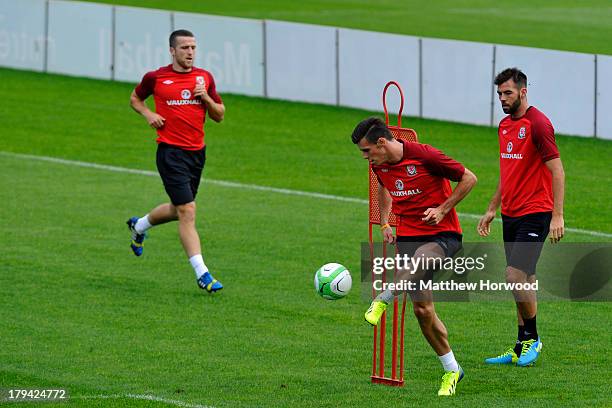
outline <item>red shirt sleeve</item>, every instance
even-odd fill
[[[455,182],[459,182],[465,172],[465,167],[457,161],[447,156],[439,150],[432,147],[432,146],[424,144],[419,144],[420,155],[424,165],[432,175],[442,177]]]
[[[141,100],[145,100],[149,96],[153,94],[157,75],[155,71],[151,71],[146,73],[140,82],[135,89],[135,92]]]
[[[210,84],[209,85],[207,92],[210,97],[217,103],[223,104],[221,97],[217,92],[216,89],[216,85],[213,76],[209,73]]]
[[[554,129],[550,121],[545,118],[535,117],[531,122],[531,132],[532,140],[541,156],[544,162],[554,159],[559,158],[560,154],[557,147],[555,139]]]

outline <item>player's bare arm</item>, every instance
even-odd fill
[[[205,102],[207,106],[207,111],[210,118],[217,122],[221,122],[224,118],[225,109],[224,104],[215,102],[209,97],[207,101]]]
[[[380,212],[380,218],[381,232],[383,236],[384,241],[391,244],[395,242],[395,237],[393,233],[393,230],[388,224],[392,203],[392,199],[387,189],[383,185],[379,183],[378,188],[378,200]],[[385,229],[383,227],[386,225]]]
[[[489,205],[486,212],[481,218],[478,223],[477,230],[480,236],[487,237],[490,233],[490,224],[494,219],[496,215],[498,209],[501,204],[501,184],[498,180],[498,184],[494,194],[490,201]]]
[[[164,124],[165,118],[155,112],[151,111],[147,106],[143,100],[133,91],[130,97],[130,105],[135,111],[143,116],[151,127],[156,129],[161,128]]]
[[[217,122],[221,122],[224,117],[225,109],[224,104],[215,102],[206,91],[204,84],[197,84],[194,90],[194,96],[200,98],[202,102],[206,104],[207,111],[210,118]]]
[[[466,168],[462,176],[453,192],[444,203],[437,207],[433,208],[428,208],[424,213],[425,217],[421,219],[429,225],[436,225],[468,194],[477,182],[477,178],[475,174]]]
[[[551,242],[556,243],[564,236],[564,220],[563,215],[564,193],[565,176],[563,166],[560,158],[556,158],[548,161],[545,163],[547,167],[551,172],[552,176],[552,184],[554,204],[549,235]]]

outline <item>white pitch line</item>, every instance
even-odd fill
[[[203,182],[210,184],[233,188],[237,188],[270,192],[288,195],[292,195],[309,197],[335,201],[350,202],[362,204],[368,204],[368,200],[351,197],[346,197],[334,195],[273,187],[219,180],[214,180],[206,177]],[[53,157],[24,154],[0,151],[0,156],[28,159],[54,163],[116,172],[158,177],[158,173],[153,171],[126,168],[117,166],[108,165],[63,159]],[[564,229],[569,232],[599,237],[606,238],[612,238],[612,234],[598,231],[573,228]],[[460,212],[458,215],[464,218],[479,220],[482,215]],[[496,218],[495,222],[501,222],[500,218]]]
[[[186,408],[213,408],[215,407],[197,404],[193,404],[177,400],[168,399],[151,395],[129,394],[113,394],[111,395],[102,395],[80,396],[72,396],[69,398],[82,399],[120,399],[125,398],[129,399],[144,400],[159,402],[179,407]]]

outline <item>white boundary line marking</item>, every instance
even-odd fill
[[[171,405],[184,408],[214,408],[211,406],[197,404],[193,404],[177,400],[168,399],[152,395],[136,394],[112,394],[110,395],[101,395],[79,396],[70,396],[70,398],[79,399],[125,399],[147,400],[152,401],[159,402]]]
[[[273,187],[219,180],[215,180],[208,178],[202,180],[208,184],[218,185],[223,187],[238,188],[270,192],[288,195],[302,196],[336,201],[349,202],[363,204],[368,204],[368,200],[351,197],[346,197],[334,195]],[[0,156],[28,159],[66,165],[97,169],[116,172],[158,177],[158,173],[153,171],[133,169],[116,166],[108,165],[50,157],[0,151]],[[574,233],[606,238],[612,238],[612,233],[573,228],[566,228],[566,231]],[[481,216],[476,214],[466,213],[459,213],[460,217],[479,220]],[[496,218],[497,223],[502,221],[498,218]]]

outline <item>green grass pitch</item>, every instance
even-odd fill
[[[140,0],[93,0],[96,2],[190,12],[236,16],[245,18],[268,19],[316,24],[427,37],[443,38],[564,50],[588,53],[612,54],[612,24],[612,4],[607,0],[517,0],[510,2],[497,2],[489,0],[439,0],[426,2],[417,0],[320,0],[288,1],[268,0],[194,1]]]
[[[359,296],[357,283],[348,299],[332,302],[321,300],[312,289],[313,272],[326,261],[343,262],[358,280],[360,242],[367,239],[367,205],[218,185],[205,180],[222,180],[366,199],[366,164],[348,138],[355,123],[371,112],[224,95],[228,111],[223,124],[207,124],[208,161],[199,199],[198,227],[203,237],[205,260],[228,288],[212,297],[198,290],[178,240],[175,224],[153,229],[141,260],[131,255],[124,220],[166,199],[157,177],[32,160],[0,153],[0,251],[0,387],[66,387],[73,397],[64,407],[160,407],[169,406],[260,407],[449,405],[435,396],[442,372],[440,364],[420,334],[414,318],[408,313],[406,337],[406,387],[397,389],[369,384],[372,332],[361,317],[368,303]],[[610,303],[541,303],[538,319],[545,350],[539,366],[528,369],[484,367],[482,358],[510,346],[515,334],[515,311],[512,303],[440,303],[436,308],[449,329],[451,345],[467,374],[452,405],[466,406],[516,406],[517,402],[543,406],[602,406],[608,403],[611,334],[607,322],[612,311]],[[2,69],[0,150],[154,171],[154,133],[127,103],[133,85],[47,75]],[[566,226],[612,233],[608,215],[610,175],[607,163],[612,145],[606,141],[559,136],[558,141],[567,172]],[[478,214],[485,208],[497,178],[495,129],[408,118],[408,123],[419,131],[422,139],[464,162],[480,177],[478,187],[459,207],[460,212]],[[476,240],[474,218],[461,217],[467,242]],[[567,241],[600,241],[606,238],[570,232]],[[500,224],[496,224],[491,241],[500,240]],[[136,399],[145,395],[157,396],[158,401]]]

